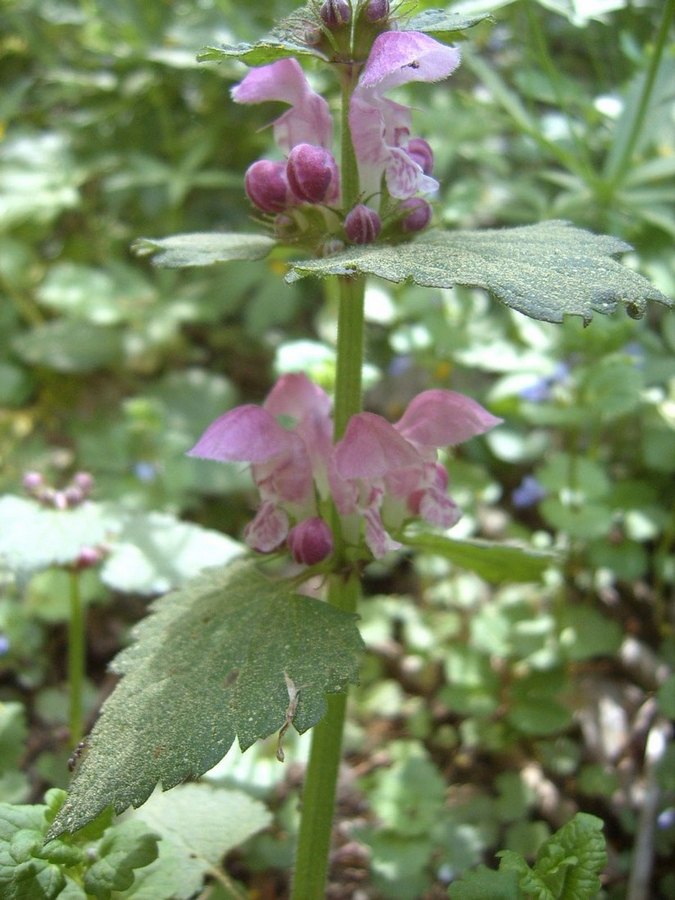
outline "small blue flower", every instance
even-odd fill
[[[550,375],[537,379],[529,385],[519,391],[519,396],[524,400],[534,403],[540,403],[550,399],[552,392],[554,386],[565,382],[570,376],[571,370],[568,364],[564,362],[558,362]]]
[[[157,477],[157,468],[152,462],[146,461],[139,461],[134,466],[133,471],[135,476],[142,482],[153,482]]]
[[[542,486],[534,476],[528,475],[522,479],[520,484],[512,493],[512,503],[517,508],[525,508],[535,505],[545,497],[547,493],[546,489]]]
[[[0,657],[5,655],[9,652],[10,648],[10,641],[7,635],[0,633]]]

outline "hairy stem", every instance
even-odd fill
[[[302,809],[293,887],[291,895],[292,900],[324,900],[339,765],[341,758],[342,742],[347,696],[346,692],[327,696],[327,713],[313,730],[310,755],[302,801]],[[357,575],[352,575],[346,580],[336,574],[330,584],[329,597],[331,604],[347,612],[355,612],[359,591],[359,581]]]
[[[69,721],[71,746],[76,746],[82,738],[83,732],[83,696],[85,661],[85,622],[80,587],[80,572],[70,570],[69,574],[70,584],[70,612],[68,634],[68,670],[70,701],[70,712]]]
[[[340,762],[347,692],[327,697],[327,713],[314,729],[302,803],[302,810],[292,900],[321,900],[324,896],[338,772]],[[334,417],[335,441],[342,436],[350,417],[362,409],[361,375],[364,351],[364,304],[365,282],[363,278],[340,278],[337,361]],[[354,572],[346,578],[338,571],[345,563],[338,515],[333,515],[333,526],[337,572],[331,578],[328,597],[330,604],[345,612],[355,613],[359,592],[359,578]]]

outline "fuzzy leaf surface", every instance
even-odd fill
[[[434,35],[453,35],[472,27],[481,21],[492,18],[486,14],[467,16],[442,9],[428,9],[420,12],[405,23],[405,30],[416,31]]]
[[[519,876],[519,884],[526,896],[542,900],[590,900],[598,896],[601,886],[599,876],[607,862],[602,820],[587,813],[577,813],[571,820],[545,841],[538,853],[532,870],[520,855],[511,851],[501,851],[500,870],[516,871]]]
[[[317,21],[316,13],[304,6],[298,9],[285,18],[265,37],[254,43],[242,43],[217,47],[207,46],[197,56],[199,62],[211,61],[238,60],[250,66],[260,66],[287,57],[311,57],[326,59],[325,55],[315,47],[306,43],[304,39],[307,32]]]
[[[307,276],[373,274],[393,282],[410,282],[428,287],[451,288],[456,284],[486,289],[506,305],[535,319],[560,323],[566,315],[577,315],[590,323],[594,311],[609,314],[623,301],[632,317],[641,318],[649,299],[672,307],[672,302],[640,275],[611,258],[632,248],[615,237],[594,234],[561,221],[552,220],[535,225],[514,228],[448,232],[432,230],[409,244],[358,247],[326,258],[294,262],[286,280],[292,282]]]
[[[487,581],[495,583],[508,582],[526,582],[539,580],[543,573],[555,560],[555,556],[549,553],[522,547],[482,540],[452,539],[441,535],[420,533],[403,537],[404,542],[407,546],[448,559],[455,565],[474,572]]]
[[[206,266],[221,262],[238,261],[254,261],[264,258],[276,244],[275,240],[265,235],[244,233],[197,232],[180,234],[158,239],[140,238],[133,243],[132,248],[137,255],[144,256],[153,255],[153,263],[159,267],[176,268]]]
[[[117,811],[142,804],[159,782],[165,790],[189,778],[201,775],[221,760],[237,736],[242,749],[282,728],[289,708],[289,694],[285,674],[300,693],[293,724],[300,733],[315,725],[325,712],[325,694],[343,691],[355,679],[362,643],[354,617],[318,601],[294,594],[288,585],[268,579],[249,558],[209,571],[179,590],[156,601],[149,616],[135,630],[135,642],[115,659],[112,670],[124,676],[105,705],[79,759],[69,795],[51,830],[51,836],[81,828],[109,804]]]

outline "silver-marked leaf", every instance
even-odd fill
[[[326,258],[294,262],[286,280],[292,282],[307,276],[374,274],[393,282],[412,282],[427,287],[450,288],[456,284],[486,289],[508,306],[535,319],[559,323],[567,315],[578,315],[589,323],[594,312],[612,313],[622,301],[632,317],[643,316],[647,299],[673,306],[672,301],[651,285],[647,279],[616,261],[612,256],[631,250],[630,246],[615,237],[595,234],[556,220],[518,228],[452,232],[430,231],[409,244],[358,247]]]
[[[491,18],[487,13],[470,16],[442,9],[430,9],[421,11],[405,23],[406,30],[422,32],[433,35],[444,34],[451,35],[472,27],[482,21]]]
[[[152,613],[135,629],[135,642],[117,657],[112,668],[123,677],[107,702],[79,758],[67,801],[55,820],[50,836],[81,828],[109,804],[117,811],[142,804],[159,782],[165,790],[212,767],[224,756],[237,735],[242,748],[279,730],[291,713],[288,678],[298,695],[293,722],[300,732],[314,725],[325,712],[325,694],[343,691],[355,679],[362,642],[353,617],[320,601],[294,594],[287,584],[267,578],[250,558],[210,571],[153,604]]]
[[[264,258],[276,245],[276,241],[268,236],[260,234],[203,232],[180,234],[158,239],[140,238],[133,243],[132,248],[138,256],[154,255],[153,262],[157,266],[175,268],[211,265],[215,263],[246,260],[253,261]]]
[[[418,550],[443,557],[460,567],[474,572],[487,581],[495,583],[538,581],[542,575],[556,560],[555,554],[518,546],[475,539],[455,539],[436,534],[426,533],[407,535],[403,538],[405,545]]]
[[[323,59],[327,58],[321,51],[306,42],[306,35],[316,28],[317,20],[316,13],[311,12],[306,6],[298,9],[282,20],[267,36],[252,44],[246,43],[217,47],[207,46],[198,55],[198,61],[203,62],[208,61],[239,60],[250,66],[260,66],[287,57],[309,56]]]

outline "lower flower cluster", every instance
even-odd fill
[[[211,424],[188,455],[212,460],[249,463],[260,495],[260,507],[244,533],[249,547],[267,554],[286,545],[295,561],[307,565],[317,564],[332,554],[335,540],[329,523],[332,502],[338,514],[343,541],[350,547],[361,548],[364,542],[375,559],[401,546],[390,534],[415,517],[445,529],[455,524],[462,515],[447,492],[448,474],[437,458],[439,448],[458,444],[489,430],[501,422],[468,396],[442,389],[427,390],[414,398],[395,425],[375,414],[366,411],[352,416],[341,440],[334,444],[330,397],[303,374],[282,375],[261,406],[249,404],[232,409]]]

